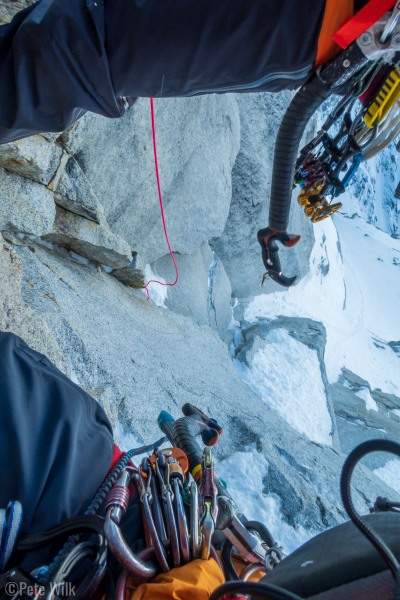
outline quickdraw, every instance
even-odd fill
[[[287,242],[301,237],[287,233],[292,192],[298,184],[301,188],[297,201],[314,224],[334,215],[342,206],[339,197],[344,193],[362,162],[374,156],[390,144],[400,133],[400,0],[372,1],[338,32],[340,45],[346,50],[315,71],[308,81],[294,97],[285,114],[278,133],[275,150],[268,227],[259,231],[257,235],[262,249],[262,256],[266,271],[262,282],[269,278],[284,286],[288,287],[294,283],[296,276],[288,277],[283,275],[278,254],[278,241],[285,246],[295,245]],[[313,139],[299,151],[299,145],[309,118],[334,94],[341,97]]]
[[[143,459],[139,468],[126,466],[111,490],[105,503],[106,513],[104,529],[109,548],[116,559],[124,568],[117,588],[120,592],[118,598],[122,598],[127,573],[133,575],[137,582],[145,581],[153,577],[160,570],[165,572],[197,558],[206,560],[212,556],[219,562],[214,545],[214,533],[219,531],[225,541],[222,563],[227,578],[233,578],[231,555],[233,547],[246,564],[235,578],[247,579],[254,570],[265,572],[272,569],[284,556],[265,526],[255,521],[243,522],[239,518],[235,504],[222,482],[214,471],[214,462],[209,445],[202,451],[196,442],[196,435],[201,435],[204,441],[210,445],[216,442],[222,430],[216,421],[192,405],[186,404],[182,409],[185,416],[176,421],[163,410],[158,423],[175,447],[164,449],[155,449],[151,455]],[[134,553],[124,539],[120,525],[129,503],[129,487],[132,482],[139,492],[147,548],[138,554]]]
[[[215,530],[216,526],[218,511],[217,498],[218,492],[214,482],[214,462],[212,457],[210,448],[206,447],[204,451],[201,466],[201,476],[199,489],[200,493],[200,526],[202,537],[201,558],[207,560],[210,556],[212,541],[212,536]]]
[[[343,193],[356,173],[367,151],[371,149],[376,139],[378,128],[388,117],[400,98],[400,71],[396,68],[378,66],[379,68],[365,70],[353,83],[353,89],[345,98],[341,99],[312,141],[304,147],[297,161],[294,183],[302,188],[297,201],[304,209],[305,215],[315,223],[333,215],[343,206],[341,202],[332,201]],[[357,99],[361,105],[361,109],[354,115]],[[331,129],[335,132],[330,135]]]

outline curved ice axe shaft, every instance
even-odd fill
[[[297,276],[287,277],[282,274],[281,266],[279,256],[279,248],[276,241],[278,241],[286,247],[293,247],[301,239],[300,235],[287,234],[286,232],[279,232],[268,227],[258,231],[257,236],[259,242],[262,250],[262,257],[266,272],[263,277],[262,284],[269,277],[282,286],[289,287],[293,284]]]

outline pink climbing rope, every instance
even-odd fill
[[[154,99],[150,98],[152,132],[154,156],[155,169],[161,216],[165,237],[169,251],[171,257],[174,265],[176,275],[174,282],[170,283],[162,282],[158,280],[152,279],[147,282],[145,286],[147,296],[150,300],[150,294],[148,289],[149,283],[156,283],[160,285],[171,287],[175,286],[177,284],[179,276],[177,263],[172,250],[170,242],[167,228],[162,195],[160,179],[158,159],[157,148],[156,129],[154,105]]]

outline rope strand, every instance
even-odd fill
[[[156,129],[154,105],[154,99],[150,98],[152,133],[154,156],[155,170],[161,215],[165,237],[171,258],[173,262],[175,270],[175,280],[171,283],[162,282],[155,279],[151,279],[146,283],[145,288],[148,300],[150,300],[150,294],[148,289],[149,283],[156,283],[163,286],[172,287],[176,285],[178,281],[179,275],[177,263],[170,244],[165,215],[160,179],[157,148]]]

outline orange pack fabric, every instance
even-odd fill
[[[128,581],[125,594],[125,600],[208,600],[211,593],[220,585],[224,582],[224,577],[218,565],[213,558],[208,561],[197,559],[182,567],[171,569],[169,572],[160,574],[154,578],[151,582],[142,584],[136,589]]]
[[[354,12],[354,0],[326,0],[325,5],[325,11],[322,25],[318,41],[317,55],[315,63],[315,66],[319,66],[328,61],[341,51],[340,46],[333,41],[333,37],[338,30],[347,20],[353,16]]]

